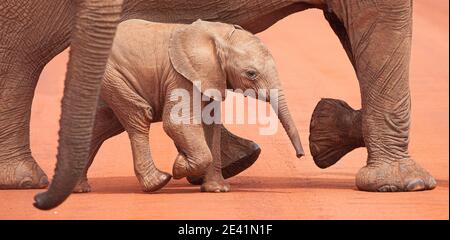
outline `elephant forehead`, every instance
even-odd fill
[[[244,36],[237,39],[234,39],[232,42],[235,47],[241,51],[247,54],[249,54],[253,56],[258,56],[261,60],[270,56],[269,50],[267,48],[262,42],[260,39],[255,36],[250,34],[250,35],[245,34]]]
[[[243,47],[242,51],[236,59],[236,61],[257,69],[261,71],[265,69],[270,66],[273,61],[272,60],[271,56],[265,48],[264,48],[260,46],[262,45],[253,43],[254,44],[249,44]]]

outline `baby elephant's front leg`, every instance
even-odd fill
[[[229,192],[231,188],[230,187],[229,183],[227,183],[223,177],[221,169],[221,161],[214,158],[212,163],[208,169],[204,177],[204,181],[202,185],[201,186],[201,191],[204,192]]]
[[[179,179],[190,176],[202,176],[206,171],[212,162],[212,157],[209,149],[202,146],[198,146],[198,148],[187,148],[179,147],[180,151],[174,163],[173,168],[173,175],[174,179]],[[180,150],[184,148],[186,150]]]
[[[189,176],[200,176],[204,174],[212,161],[212,156],[205,139],[203,129],[201,124],[174,124],[164,120],[164,129],[169,136],[171,137],[178,149],[179,153],[175,161],[173,168],[173,175],[174,179],[180,179]]]
[[[205,132],[205,136],[212,154],[213,160],[212,164],[208,168],[206,172],[204,177],[204,181],[201,187],[201,191],[206,192],[226,192],[230,191],[230,186],[224,179],[222,172],[221,149],[221,124],[213,124],[209,125],[205,124],[204,126]]]
[[[201,186],[201,192],[229,192],[231,188],[229,184],[224,180],[222,173],[222,164],[220,158],[213,157],[212,162],[206,170],[206,171],[201,174],[201,176],[204,180]],[[177,171],[179,171],[180,165],[185,165],[189,161],[183,153],[179,153],[175,161],[173,174],[175,179],[179,179],[176,176]],[[184,169],[184,166],[181,168]]]

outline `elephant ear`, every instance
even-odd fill
[[[222,63],[221,45],[222,39],[218,39],[217,35],[214,35],[212,30],[221,23],[215,23],[198,20],[190,25],[183,25],[175,29],[171,36],[169,44],[169,55],[171,63],[176,71],[191,82],[200,81],[201,92],[209,97],[213,97],[205,90],[212,89],[216,89],[221,93],[222,98],[225,98],[226,80],[226,74],[221,64]]]

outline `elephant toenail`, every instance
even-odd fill
[[[406,188],[409,191],[417,191],[424,190],[425,188],[425,184],[423,180],[421,179],[416,179],[409,182]]]
[[[437,184],[436,180],[432,177],[431,176],[428,182],[429,182],[428,188],[429,186],[429,189],[433,189],[435,188]]]
[[[24,177],[26,178],[23,178],[19,184],[19,187],[22,188],[31,188],[33,184],[32,178],[28,177]]]
[[[377,189],[378,192],[394,192],[398,191],[398,188],[396,186],[392,185],[385,185]]]

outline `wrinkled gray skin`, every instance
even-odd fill
[[[171,137],[179,152],[173,168],[173,175],[175,179],[191,176],[206,176],[200,190],[208,192],[226,192],[231,189],[222,176],[220,154],[213,156],[213,149],[220,149],[220,142],[214,142],[214,127],[220,131],[220,127],[200,121],[195,124],[193,107],[194,91],[201,95],[193,84],[196,80],[201,82],[201,93],[209,97],[208,89],[213,89],[220,94],[217,100],[221,102],[227,88],[246,90],[277,89],[281,92],[278,97],[279,117],[299,156],[304,155],[296,127],[289,113],[284,96],[281,91],[277,72],[274,61],[268,50],[257,37],[246,31],[232,25],[198,20],[191,25],[156,23],[133,19],[119,24],[107,65],[101,89],[101,102],[97,111],[93,134],[94,139],[99,138],[110,131],[110,126],[122,125],[129,135],[133,154],[135,172],[143,190],[147,192],[155,191],[167,184],[172,176],[157,169],[151,157],[149,142],[150,123],[162,121],[165,132]],[[89,192],[90,188],[87,182],[86,171],[75,192]],[[174,99],[172,95],[181,90],[186,90],[189,98],[184,100]],[[178,112],[174,116],[172,111],[181,111],[176,106],[190,106],[189,116],[183,116]],[[93,141],[90,165],[99,146]],[[177,123],[177,119],[182,119],[189,123]]]
[[[136,18],[160,22],[190,23],[198,19],[238,24],[253,33],[262,31],[288,15],[310,8],[319,8],[324,10],[325,17],[340,39],[357,73],[362,95],[361,124],[361,136],[368,151],[367,165],[357,175],[356,182],[359,189],[370,191],[407,191],[432,189],[435,185],[434,179],[411,159],[408,152],[410,113],[409,62],[411,41],[412,1],[408,0],[393,1],[389,0],[367,1],[335,0],[290,0],[268,1],[234,0],[225,1],[213,0],[199,0],[185,4],[185,0],[107,0],[101,1],[85,0],[1,1],[0,6],[0,65],[0,188],[37,188],[47,186],[47,178],[33,158],[29,146],[29,118],[34,89],[43,67],[57,54],[71,45],[70,61],[66,79],[62,110],[57,169],[49,192],[36,198],[36,206],[42,209],[48,209],[59,205],[73,189],[78,182],[66,180],[68,174],[80,178],[87,162],[100,84],[117,24],[121,20]],[[255,144],[233,135],[222,128],[224,146],[233,146],[237,156],[241,156],[244,160],[240,166],[229,164],[241,170],[250,165],[247,160],[255,160],[259,149]],[[312,144],[316,153],[326,152],[330,142],[328,137],[323,143]],[[351,117],[342,117],[347,124]]]

